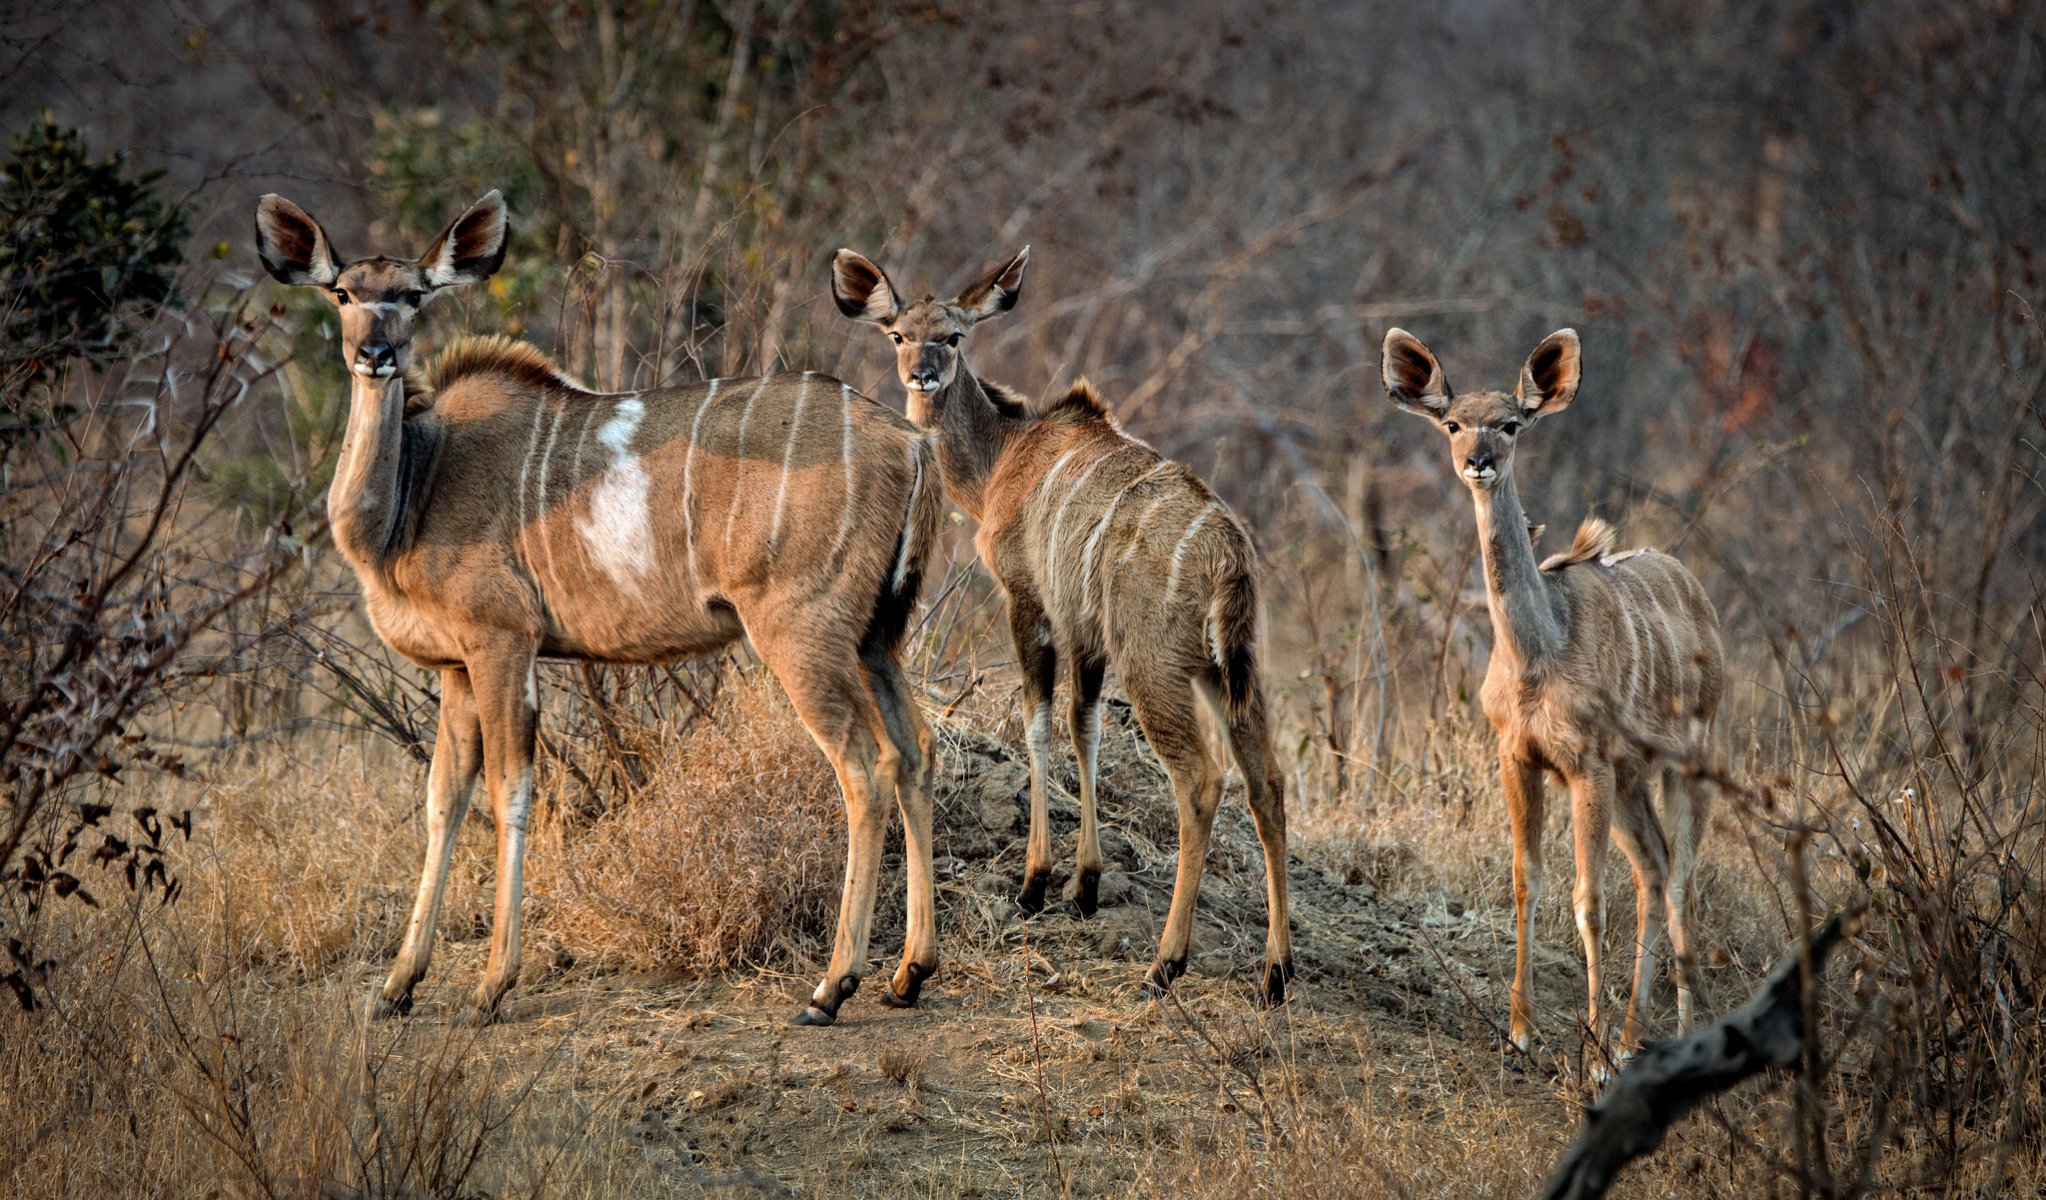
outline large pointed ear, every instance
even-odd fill
[[[260,198],[256,211],[256,231],[259,256],[267,271],[280,282],[296,286],[329,286],[339,278],[341,264],[321,226],[306,212],[290,201],[276,194],[266,194]]]
[[[847,317],[883,325],[891,324],[901,311],[899,299],[885,272],[870,260],[848,249],[839,249],[834,256],[832,266],[832,291],[837,308]]]
[[[501,193],[494,188],[457,217],[418,260],[430,285],[438,288],[482,282],[496,272],[504,260],[508,238],[508,213]]]
[[[1531,417],[1547,416],[1568,407],[1578,390],[1580,379],[1581,345],[1575,330],[1565,328],[1549,335],[1532,352],[1523,367],[1515,394],[1525,412]]]
[[[1416,338],[1402,329],[1392,328],[1385,336],[1382,351],[1382,379],[1389,398],[1402,409],[1438,419],[1444,415],[1453,396],[1437,358]]]
[[[1005,313],[1014,307],[1018,299],[1023,275],[1031,249],[1027,245],[1011,259],[979,279],[956,299],[953,305],[961,310],[970,324]]]

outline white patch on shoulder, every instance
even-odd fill
[[[577,517],[576,528],[596,563],[619,585],[636,592],[638,581],[652,570],[653,551],[649,505],[650,478],[641,459],[631,452],[631,441],[646,413],[641,399],[634,397],[620,401],[596,435],[612,455],[612,463],[592,491],[587,517]]]

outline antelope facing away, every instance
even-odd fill
[[[1707,789],[1675,764],[1707,760],[1724,678],[1718,619],[1700,583],[1674,558],[1647,548],[1612,555],[1613,529],[1597,517],[1585,520],[1568,551],[1538,563],[1513,478],[1515,437],[1533,422],[1569,407],[1579,387],[1581,346],[1574,330],[1552,333],[1528,357],[1513,392],[1452,393],[1437,359],[1413,335],[1393,328],[1383,343],[1382,382],[1395,405],[1433,420],[1450,441],[1452,457],[1474,500],[1495,642],[1480,697],[1496,735],[1512,837],[1517,946],[1509,1035],[1525,1051],[1533,1034],[1530,927],[1541,886],[1545,772],[1558,775],[1570,790],[1576,867],[1574,910],[1587,961],[1590,1029],[1602,1037],[1600,960],[1604,912],[1601,880],[1609,826],[1632,865],[1638,912],[1635,976],[1621,1036],[1624,1049],[1641,1044],[1665,911],[1674,950],[1681,1026],[1691,1024],[1696,970],[1685,911],[1709,810]],[[1652,775],[1662,775],[1662,811],[1651,800]]]
[[[440,729],[428,781],[428,843],[416,906],[378,1010],[402,1015],[427,968],[452,848],[480,772],[496,819],[498,850],[494,923],[487,969],[469,1016],[489,1020],[519,973],[522,867],[532,800],[538,658],[644,664],[704,653],[748,637],[835,768],[848,814],[848,861],[830,967],[797,1023],[827,1025],[857,987],[864,965],[889,801],[903,811],[909,866],[906,951],[883,1002],[908,1006],[937,964],[932,905],[928,734],[896,658],[943,508],[931,440],[897,415],[823,374],[720,380],[629,394],[588,393],[530,346],[495,337],[458,343],[416,379],[408,373],[416,317],[436,291],[486,279],[504,259],[506,206],[494,190],[460,215],[419,259],[341,259],[317,222],[288,200],[266,194],[255,213],[260,258],[280,282],[322,288],[338,306],[352,405],[328,502],[334,542],[360,579],[372,625],[391,648],[441,675]]]
[[[1229,508],[1192,472],[1121,432],[1092,387],[1083,381],[1039,414],[1002,386],[976,378],[964,362],[960,343],[975,325],[1016,305],[1028,248],[949,302],[930,297],[905,305],[881,268],[850,250],[839,250],[833,264],[834,298],[843,314],[881,326],[894,343],[912,421],[936,434],[946,491],[979,522],[976,550],[1004,592],[1022,679],[1031,773],[1031,819],[1020,905],[1027,914],[1041,910],[1052,867],[1046,789],[1054,687],[1060,659],[1070,666],[1070,727],[1079,769],[1081,818],[1072,899],[1083,916],[1095,911],[1102,862],[1095,808],[1098,705],[1106,667],[1114,666],[1149,741],[1169,773],[1178,803],[1179,856],[1171,909],[1146,986],[1159,995],[1185,968],[1198,889],[1229,751],[1243,773],[1267,868],[1269,938],[1260,995],[1277,1004],[1291,974],[1283,779],[1273,754],[1257,664],[1258,573],[1252,542]]]

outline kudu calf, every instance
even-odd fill
[[[1041,910],[1052,866],[1045,780],[1053,725],[1051,705],[1059,661],[1071,668],[1069,723],[1079,769],[1081,820],[1072,898],[1083,915],[1094,912],[1102,863],[1095,804],[1100,695],[1106,668],[1114,666],[1150,743],[1170,775],[1179,808],[1179,865],[1170,912],[1146,985],[1161,994],[1185,968],[1199,883],[1230,751],[1242,772],[1267,866],[1269,927],[1261,997],[1277,1004],[1291,975],[1283,779],[1273,754],[1257,664],[1258,571],[1252,542],[1230,509],[1194,474],[1120,431],[1092,387],[1083,381],[1040,413],[1000,386],[977,378],[964,363],[960,343],[976,324],[1014,308],[1028,256],[1027,248],[950,302],[929,297],[905,305],[881,269],[858,254],[840,249],[833,263],[834,297],[843,314],[878,325],[894,342],[912,421],[936,434],[945,489],[979,524],[977,552],[1004,592],[1022,679],[1030,759],[1032,813],[1020,905],[1028,914]]]
[[[1638,915],[1635,975],[1621,1040],[1626,1048],[1641,1044],[1665,911],[1675,952],[1680,1024],[1692,1022],[1696,966],[1685,912],[1708,813],[1708,791],[1682,767],[1708,761],[1723,680],[1722,647],[1714,608],[1696,578],[1673,557],[1647,549],[1612,555],[1612,528],[1594,517],[1583,523],[1570,550],[1538,563],[1513,478],[1513,452],[1518,433],[1571,404],[1580,380],[1580,341],[1571,329],[1552,334],[1529,355],[1514,391],[1453,394],[1435,357],[1414,336],[1393,328],[1383,343],[1382,382],[1395,405],[1431,419],[1450,440],[1452,458],[1474,499],[1494,641],[1480,697],[1496,735],[1512,837],[1517,953],[1511,1000],[1511,1038],[1525,1051],[1533,1031],[1530,929],[1541,884],[1545,772],[1558,774],[1571,793],[1576,873],[1574,909],[1587,960],[1590,1029],[1602,1037],[1600,959],[1604,912],[1601,879],[1609,826],[1632,864]],[[1651,801],[1651,780],[1662,776],[1662,812]]]
[[[898,416],[822,374],[719,380],[628,394],[593,394],[572,382],[535,348],[495,337],[457,344],[416,378],[408,374],[415,317],[433,293],[491,276],[505,255],[507,210],[494,191],[459,216],[419,259],[341,259],[317,221],[275,194],[257,206],[257,241],[264,266],[283,283],[321,288],[337,306],[353,389],[348,423],[328,502],[334,541],[361,581],[371,622],[390,647],[442,677],[439,732],[428,783],[428,846],[414,912],[379,1008],[404,1014],[427,967],[452,848],[480,771],[497,821],[497,892],[488,966],[470,1014],[488,1020],[519,973],[522,864],[531,804],[538,659],[645,664],[700,654],[748,637],[835,768],[849,818],[848,861],[830,967],[798,1023],[829,1024],[864,970],[888,802],[902,810],[909,858],[907,948],[884,1002],[909,1005],[937,962],[932,906],[928,734],[896,658],[943,508],[931,439]]]

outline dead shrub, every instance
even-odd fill
[[[737,678],[716,704],[715,720],[653,727],[659,753],[650,777],[585,828],[558,816],[543,829],[533,859],[534,890],[545,900],[545,927],[578,957],[635,969],[671,968],[714,969],[746,963],[793,962],[815,947],[834,917],[846,841],[834,773],[771,675],[757,670]]]

